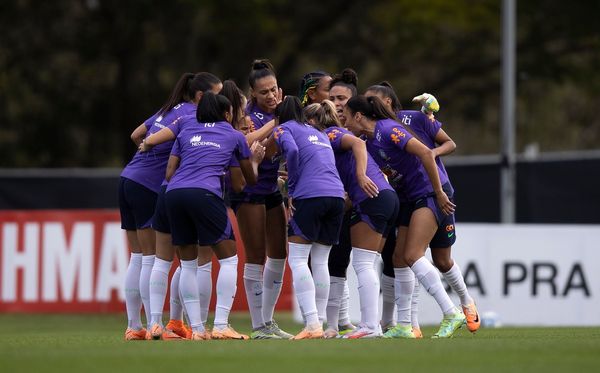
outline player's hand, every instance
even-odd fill
[[[260,163],[264,159],[265,153],[265,148],[260,142],[256,141],[254,141],[250,148],[252,161],[256,163]]]
[[[139,152],[145,152],[149,151],[152,147],[146,143],[146,139],[143,139],[141,143],[139,144],[138,149]]]
[[[371,198],[377,197],[379,192],[377,185],[367,176],[365,175],[357,175],[357,180],[358,184],[363,191]]]
[[[441,193],[436,193],[436,197],[437,201],[439,207],[445,215],[449,215],[455,212],[456,205],[452,202],[449,199],[447,195],[444,191],[439,192]]]

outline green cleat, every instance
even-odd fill
[[[411,325],[405,325],[397,324],[397,325],[389,329],[383,334],[383,338],[390,339],[414,339],[416,338],[413,332]]]
[[[283,339],[285,339],[273,333],[271,329],[269,329],[266,325],[255,330],[253,330],[249,338],[253,340],[258,339],[274,339],[278,340]]]
[[[338,333],[340,337],[346,334],[353,332],[356,328],[357,327],[352,324],[350,323],[351,324],[342,325],[338,325]]]
[[[456,313],[444,316],[439,329],[432,337],[433,339],[446,338],[452,338],[455,332],[463,326],[466,322],[466,318],[464,314],[460,311]]]
[[[286,332],[281,329],[275,321],[271,321],[271,322],[266,323],[266,328],[270,333],[279,337],[282,339],[290,339],[294,337],[293,335]]]

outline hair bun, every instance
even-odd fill
[[[270,70],[274,72],[274,68],[270,61],[267,59],[258,59],[260,60],[255,60],[252,64],[252,70],[259,70],[266,69]]]
[[[387,81],[383,81],[379,83],[379,85],[390,88],[390,89],[394,89],[393,88],[390,82]]]
[[[357,74],[354,70],[350,68],[347,68],[342,71],[341,75],[341,79],[344,83],[349,84],[356,86],[357,86],[357,83],[358,79]]]

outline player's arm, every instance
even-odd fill
[[[139,146],[142,142],[148,130],[148,129],[144,123],[143,123],[137,127],[131,134],[130,136],[131,140],[135,143],[136,146]]]
[[[174,140],[176,137],[173,131],[169,127],[165,127],[159,131],[149,136],[142,141],[139,145],[138,149],[140,152],[144,152],[148,151],[157,145],[170,141]]]
[[[435,137],[435,143],[439,145],[433,149],[434,157],[438,157],[452,153],[456,148],[456,144],[447,134],[444,130],[440,128]]]
[[[438,204],[442,211],[447,215],[453,213],[455,209],[455,204],[451,202],[445,192],[443,191],[433,151],[416,139],[411,137],[407,142],[404,149],[409,153],[419,157],[427,173],[434,190]]]
[[[180,158],[179,157],[174,155],[170,155],[167,166],[165,180],[170,181],[175,172],[179,166],[180,162]]]
[[[278,124],[276,119],[273,119],[257,130],[249,133],[245,136],[247,142],[249,146],[256,141],[261,141],[269,137],[275,128]]]

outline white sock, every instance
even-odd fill
[[[331,249],[331,245],[323,245],[316,242],[312,244],[310,257],[311,259],[311,266],[312,274],[315,285],[315,297],[319,320],[322,325],[325,320],[326,316],[326,309],[329,296],[330,282],[328,263],[329,254]]]
[[[262,307],[263,297],[263,266],[259,264],[246,263],[244,266],[244,271],[243,275],[244,279],[244,285],[251,318],[253,330],[264,326],[264,323]]]
[[[182,304],[180,296],[179,288],[179,284],[181,271],[181,267],[177,267],[176,271],[175,271],[171,280],[170,291],[170,320],[183,320],[183,311]]]
[[[199,297],[201,317],[202,323],[206,324],[208,316],[210,302],[212,294],[212,261],[205,264],[197,267],[196,278],[197,283],[199,291]]]
[[[330,276],[330,288],[326,312],[327,316],[327,327],[338,331],[340,305],[341,304],[344,291],[345,278],[333,276]]]
[[[196,332],[204,332],[204,325],[202,324],[198,288],[196,280],[197,266],[197,260],[188,260],[190,261],[181,260],[181,266],[180,285],[179,287],[185,309],[187,313],[192,330]]]
[[[420,327],[418,319],[418,306],[420,290],[420,285],[419,281],[415,281],[414,286],[411,303],[411,324],[413,328],[421,329],[420,328]]]
[[[377,329],[379,313],[378,311],[380,287],[379,280],[374,267],[374,263],[377,257],[377,252],[353,247],[352,250],[353,255],[352,264],[357,276],[358,282],[358,286],[361,314],[361,324],[371,329]]]
[[[396,321],[395,314],[395,293],[394,278],[384,274],[382,275],[381,284],[382,296],[383,300],[382,305],[382,313],[381,322],[382,326],[388,326],[395,325]]]
[[[444,288],[437,270],[427,259],[423,256],[413,264],[411,268],[417,278],[428,292],[437,302],[444,315],[447,315],[455,313],[455,306],[449,297]]]
[[[217,300],[216,307],[214,325],[217,327],[224,327],[228,325],[228,318],[230,313],[237,289],[237,273],[238,259],[237,254],[231,257],[219,260],[220,267],[216,287]]]
[[[395,303],[397,307],[397,321],[399,324],[404,326],[411,325],[411,302],[415,279],[415,276],[410,267],[403,267],[401,268],[394,268],[395,280],[394,278],[395,298]]]
[[[144,307],[145,312],[146,316],[146,323],[149,327],[151,317],[150,300],[150,293],[149,286],[150,277],[155,259],[155,255],[146,255],[142,257],[142,266],[140,274],[140,293]]]
[[[289,254],[288,259],[289,265],[292,271],[293,281],[293,285],[299,306],[308,326],[319,324],[319,319],[315,296],[315,287],[312,275],[308,265],[308,258],[311,251],[311,244],[302,244],[289,242]]]
[[[172,262],[163,260],[159,258],[155,258],[153,268],[150,276],[149,285],[151,318],[150,325],[158,324],[163,326],[163,322],[162,317],[166,295],[168,287],[168,277]]]
[[[340,304],[339,313],[339,320],[338,322],[340,326],[349,325],[351,324],[349,313],[349,307],[350,299],[348,283],[346,277],[343,280],[343,293]]]
[[[473,299],[469,293],[462,274],[458,265],[455,261],[451,269],[447,272],[442,274],[445,279],[453,290],[457,293],[460,299],[461,305],[465,306],[474,303]]]
[[[267,257],[264,269],[263,294],[262,297],[262,308],[263,320],[267,323],[273,321],[273,316],[276,304],[279,298],[281,292],[285,267],[286,259],[276,259]]]
[[[142,266],[142,253],[131,253],[130,260],[125,277],[125,284],[124,284],[126,308],[128,317],[128,327],[134,329],[138,330],[142,327],[140,313],[141,311],[142,301],[140,293],[140,274]]]

